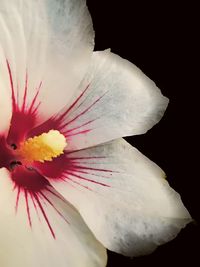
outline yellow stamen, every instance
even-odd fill
[[[63,134],[56,130],[51,130],[47,133],[44,133],[38,136],[36,136],[32,138],[27,139],[24,143],[21,144],[18,150],[19,155],[24,159],[28,161],[38,161],[42,162],[47,161],[52,161],[52,159],[57,157],[63,154],[64,148],[66,147],[67,143],[65,138]]]

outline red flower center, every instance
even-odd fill
[[[73,136],[85,134],[91,131],[91,129],[82,130],[82,127],[88,127],[95,120],[90,120],[81,124],[76,126],[72,126],[78,119],[89,111],[102,97],[100,97],[78,114],[74,115],[74,118],[67,119],[65,118],[84,102],[83,97],[89,89],[89,84],[72,105],[51,117],[41,124],[44,120],[39,113],[40,102],[38,101],[40,89],[42,84],[41,82],[32,100],[27,101],[28,87],[28,75],[26,75],[23,98],[21,104],[18,103],[18,91],[14,86],[11,68],[7,61],[8,73],[10,81],[10,87],[12,95],[12,116],[9,129],[8,134],[0,132],[0,168],[5,167],[10,171],[10,176],[14,185],[14,189],[16,196],[16,211],[18,207],[21,197],[26,202],[28,220],[31,227],[31,215],[29,207],[30,201],[35,208],[40,210],[46,222],[53,237],[56,237],[45,212],[42,202],[47,202],[54,207],[46,195],[47,192],[54,195],[60,199],[61,198],[49,183],[50,180],[66,182],[74,186],[91,190],[90,185],[95,184],[101,186],[110,186],[106,183],[97,181],[94,177],[102,177],[106,178],[105,175],[112,175],[113,170],[107,170],[90,166],[90,161],[94,160],[101,160],[102,157],[81,157],[76,155],[76,150],[62,153],[64,146],[58,147],[63,142],[60,142],[55,146],[47,145],[52,136],[48,134],[53,128],[53,133],[58,132],[62,140],[67,138],[69,145],[72,143]],[[43,136],[44,133],[48,135]],[[39,154],[37,148],[40,150]],[[96,175],[94,172],[98,172]]]

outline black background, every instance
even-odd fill
[[[199,84],[192,84],[196,67],[195,63],[197,55],[195,49],[197,30],[196,23],[195,8],[192,3],[161,1],[157,3],[150,1],[145,1],[87,0],[88,6],[91,13],[96,34],[96,43],[95,50],[103,50],[109,48],[114,52],[134,63],[161,88],[162,92],[170,99],[170,103],[163,119],[145,135],[125,138],[134,146],[165,170],[171,186],[181,194],[183,202],[190,212],[195,221],[185,228],[176,239],[160,247],[152,255],[131,259],[127,258],[112,252],[108,252],[108,267],[122,266],[126,267],[159,266],[198,266],[200,262],[200,235],[198,219],[200,201],[199,186],[198,153],[196,133],[198,122],[195,101]]]

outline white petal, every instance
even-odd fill
[[[75,102],[65,115],[65,122],[62,123],[69,144],[68,149],[79,149],[95,145],[115,139],[124,136],[135,135],[144,133],[160,120],[165,110],[168,103],[168,99],[162,96],[161,92],[151,80],[134,65],[107,50],[102,52],[94,52],[91,65],[79,92],[75,98]],[[87,88],[85,92],[82,91]]]
[[[40,113],[45,116],[53,114],[61,108],[67,103],[83,77],[91,57],[93,48],[93,32],[91,19],[84,0],[43,0],[39,1],[31,0],[2,0],[0,7],[0,34],[1,72],[3,68],[5,73],[4,81],[7,83],[7,90],[11,90],[9,75],[6,64],[6,59],[10,66],[16,98],[17,98],[17,89],[19,94],[19,104],[22,106],[25,92],[26,77],[27,79],[28,91],[25,103],[30,105],[41,83],[42,83],[37,101],[37,103],[42,102],[40,106]]]
[[[178,233],[187,223],[191,221],[191,217],[181,201],[180,195],[171,188],[164,177],[164,173],[158,166],[143,155],[136,149],[122,139],[99,146],[67,154],[66,170],[64,175],[66,183],[59,180],[50,179],[50,181],[60,193],[68,199],[79,211],[90,228],[98,239],[109,249],[130,256],[135,256],[147,254],[151,252],[158,246],[174,238]]]
[[[40,197],[40,202],[55,234],[54,239],[49,228],[45,220],[45,217],[35,199],[35,207],[31,198],[32,197],[28,196],[28,209],[26,203],[23,192],[19,199],[18,208],[16,213],[15,208],[17,197],[17,192],[13,189],[13,185],[8,172],[4,169],[0,169],[0,226],[0,266],[5,267],[66,267],[104,267],[106,264],[106,253],[105,249],[93,236],[77,212],[66,202],[47,191],[43,191],[44,196],[49,200]],[[30,215],[32,225],[30,228],[28,214]],[[62,216],[66,218],[66,222]],[[56,194],[56,191],[52,191]]]
[[[3,79],[2,78],[2,72],[0,71],[0,108],[0,136],[2,135],[6,135],[7,132],[10,126],[10,121],[12,113],[12,105],[10,96],[6,89],[6,87]],[[1,51],[0,54],[0,62],[2,61],[1,56]]]

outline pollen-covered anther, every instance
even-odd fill
[[[52,159],[57,157],[63,154],[64,148],[65,148],[67,144],[65,136],[58,131],[56,130],[51,130],[47,133],[44,133],[38,136],[33,137],[28,139],[24,142],[20,144],[18,151],[19,156],[23,158],[26,161],[38,161],[42,162],[47,161],[52,161]]]

